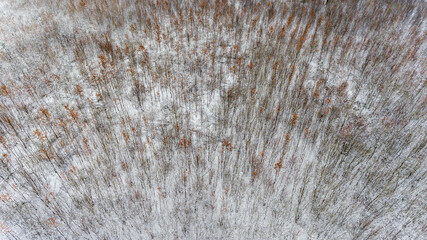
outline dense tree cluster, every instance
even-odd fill
[[[370,0],[330,1],[192,0],[106,0],[34,1],[21,0],[1,3],[0,46],[0,239],[383,239],[426,239],[426,160],[427,124],[426,97],[427,7],[424,1]]]

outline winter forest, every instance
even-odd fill
[[[427,2],[423,0],[156,0],[0,0],[0,239],[259,239],[339,239],[427,239]]]

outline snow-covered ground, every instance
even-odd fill
[[[426,145],[427,140],[426,81],[426,6],[424,1],[363,1],[318,3],[271,1],[106,1],[0,0],[0,7],[0,221],[0,239],[426,239]]]

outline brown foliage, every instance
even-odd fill
[[[52,150],[42,149],[41,150],[41,154],[39,156],[41,159],[46,160],[50,160],[54,158],[55,156],[54,152]]]
[[[184,136],[179,142],[179,144],[180,146],[185,148],[186,150],[191,144],[191,140],[188,139]]]
[[[274,168],[277,172],[278,171],[282,168],[283,168],[283,159],[280,159],[276,164],[275,162]]]
[[[0,200],[4,202],[8,202],[12,201],[12,198],[10,194],[8,193],[0,195]]]
[[[231,142],[227,139],[224,139],[222,143],[222,149],[224,149],[224,148],[230,151],[233,149]]]
[[[125,130],[123,130],[122,133],[122,135],[124,139],[126,142],[127,143],[129,143],[130,136],[127,134]]]
[[[51,116],[51,115],[48,110],[47,108],[40,108],[39,110],[42,116],[46,117],[47,120],[50,120]]]
[[[2,85],[1,88],[1,95],[5,96],[9,94],[10,92],[6,86],[4,85]]]
[[[73,119],[76,121],[80,120],[79,119],[78,114],[78,112],[76,112],[73,108],[69,108],[69,105],[67,104],[63,106],[65,107],[65,108],[69,113],[69,114],[72,118]]]
[[[286,132],[285,139],[285,140],[287,143],[290,142],[290,136],[289,131],[287,134]]]
[[[0,142],[5,148],[6,146],[6,141],[4,137],[2,136],[0,136]]]
[[[122,169],[125,170],[128,168],[127,164],[124,162],[122,162],[121,165]]]
[[[34,135],[38,137],[39,140],[44,141],[46,137],[44,134],[37,129],[34,131]]]
[[[295,72],[295,65],[291,65],[291,72],[288,79],[289,83],[291,81],[293,76]]]
[[[52,217],[50,218],[45,222],[51,227],[58,227],[60,224],[57,222],[55,217]]]
[[[292,118],[291,123],[294,127],[295,126],[299,117],[297,113],[292,113]]]
[[[82,96],[83,91],[82,87],[78,84],[76,86],[75,92],[78,96],[82,97],[83,95]]]

